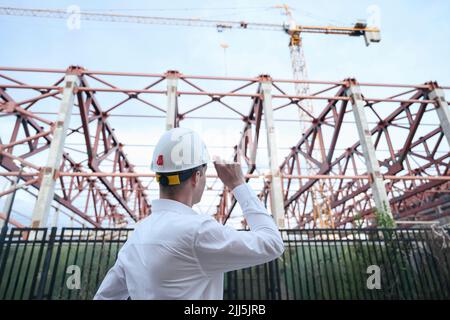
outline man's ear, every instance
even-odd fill
[[[192,179],[191,181],[194,186],[195,186],[199,183],[200,177],[200,173],[201,172],[197,171],[192,175],[191,179]]]

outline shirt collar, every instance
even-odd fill
[[[166,199],[156,199],[151,202],[151,204],[152,212],[161,211],[175,211],[180,213],[199,214],[195,211],[190,207],[180,202],[174,200]]]

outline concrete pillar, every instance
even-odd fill
[[[347,91],[347,95],[351,98],[353,112],[357,128],[360,141],[363,151],[368,173],[371,177],[370,182],[374,201],[376,208],[383,211],[386,209],[388,214],[393,217],[390,207],[383,178],[381,174],[379,164],[376,155],[374,146],[368,124],[364,109],[365,104],[361,94],[360,88],[357,84],[352,83]]]
[[[429,99],[436,100],[437,104],[436,106],[436,110],[440,123],[442,129],[449,145],[450,145],[450,111],[449,106],[445,99],[444,91],[440,88],[436,88],[429,93]]]
[[[285,213],[284,206],[284,202],[282,190],[283,190],[279,167],[277,157],[277,147],[273,117],[273,111],[271,90],[272,84],[270,78],[268,78],[262,82],[263,108],[266,129],[267,139],[267,146],[269,162],[269,166],[272,179],[271,182],[270,194],[271,212],[279,228],[284,228],[284,219]]]
[[[167,101],[166,124],[166,131],[176,127],[177,107],[177,94],[178,72],[176,71],[168,71],[167,76]]]
[[[65,77],[63,93],[59,111],[58,118],[55,124],[53,135],[46,166],[44,170],[37,200],[34,209],[32,217],[32,222],[31,226],[35,228],[40,227],[47,227],[47,222],[51,204],[54,196],[55,181],[55,173],[59,168],[61,162],[66,134],[70,121],[75,95],[74,90],[79,84],[78,76],[71,74],[67,74]]]

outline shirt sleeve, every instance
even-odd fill
[[[114,265],[108,272],[94,297],[94,300],[126,300],[129,296],[128,290],[126,284],[124,271],[118,258]]]
[[[212,219],[204,221],[196,233],[196,238],[194,244],[194,250],[202,270],[207,274],[221,273],[265,263],[277,258],[284,252],[284,245],[280,233],[271,216],[268,214],[266,209],[247,184],[243,183],[232,191],[241,208],[251,231],[238,231],[228,226],[225,226]]]

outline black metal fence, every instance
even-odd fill
[[[450,243],[449,230],[413,229],[357,229],[345,230],[315,229],[311,230],[282,230],[286,250],[281,258],[266,264],[227,273],[225,277],[224,299],[450,299]],[[128,229],[83,229],[79,228],[25,229],[9,229],[0,236],[0,299],[92,299],[105,274],[113,264],[121,247],[132,230]]]

